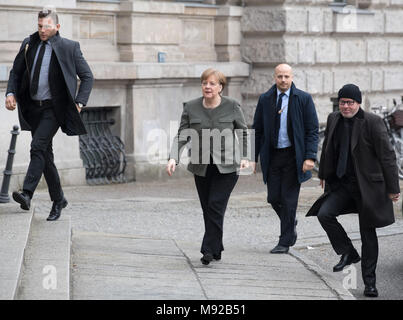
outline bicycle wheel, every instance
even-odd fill
[[[403,139],[395,137],[394,138],[395,142],[393,146],[395,151],[397,164],[399,176],[400,179],[403,179]]]
[[[314,166],[313,170],[316,172],[320,171],[319,170],[319,165],[322,149],[323,144],[325,136],[325,129],[321,129],[319,132],[318,148],[317,155],[317,162],[316,160]]]

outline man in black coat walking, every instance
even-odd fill
[[[31,200],[43,173],[48,186],[50,197],[53,203],[48,221],[57,220],[60,216],[62,209],[68,205],[63,193],[58,172],[55,166],[52,145],[53,138],[59,128],[68,135],[84,135],[86,131],[80,116],[81,109],[86,105],[93,85],[93,75],[83,56],[78,42],[62,38],[59,34],[60,25],[55,11],[43,10],[38,13],[38,31],[24,40],[14,62],[10,73],[6,95],[6,108],[13,111],[18,104],[18,111],[21,129],[31,131],[32,139],[30,153],[30,163],[24,180],[22,192],[13,192],[13,199],[20,204],[22,209],[29,210]],[[77,95],[77,75],[81,81]]]
[[[375,272],[378,258],[378,243],[376,228],[383,227],[394,223],[394,217],[392,201],[398,201],[400,194],[398,172],[395,153],[389,141],[387,130],[380,117],[371,113],[366,112],[360,108],[362,97],[359,88],[353,84],[347,84],[338,91],[339,111],[331,113],[328,117],[320,162],[319,175],[322,187],[326,184],[325,193],[315,203],[309,211],[307,216],[317,215],[319,221],[326,232],[333,247],[337,254],[341,256],[340,262],[332,268],[334,272],[342,271],[345,266],[359,262],[361,258],[341,225],[336,218],[339,214],[358,212],[362,247],[362,259],[361,266],[363,279],[365,286],[364,295],[370,297],[378,297]]]

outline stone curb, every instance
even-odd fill
[[[301,253],[294,249],[290,249],[288,253],[295,258],[301,263],[309,270],[318,276],[335,294],[340,300],[357,300],[347,289],[345,289],[341,283],[333,278],[330,273],[324,270],[319,266],[311,260],[307,258]]]
[[[70,300],[70,271],[71,249],[71,219],[69,215],[63,215],[56,221],[46,221],[49,212],[38,213],[36,209],[33,215],[29,236],[25,251],[23,268],[21,274],[21,279],[16,298],[18,300]]]

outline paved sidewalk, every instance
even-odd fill
[[[288,255],[273,255],[268,252],[277,244],[280,227],[278,217],[266,202],[266,189],[261,180],[261,175],[241,176],[228,205],[224,226],[224,250],[221,261],[213,262],[208,266],[203,266],[200,261],[200,246],[204,230],[202,213],[192,178],[168,179],[163,181],[95,186],[68,187],[64,190],[70,205],[63,211],[63,215],[70,216],[72,230],[70,299],[182,299],[187,300],[230,299],[255,300],[315,299],[354,299],[353,295],[343,287],[343,282],[331,273],[312,261],[304,252],[308,248],[317,248],[329,242],[317,219],[305,217],[307,209],[322,192],[315,178],[303,185],[297,212],[298,224],[298,241]],[[40,190],[35,197],[34,202],[38,216],[46,216],[51,206],[46,190]],[[381,231],[388,234],[401,233],[403,228],[399,202],[396,206],[397,223]],[[348,215],[341,218],[347,231],[358,234],[358,223],[356,215]],[[4,213],[0,204],[0,216]],[[44,225],[52,228],[52,222]]]
[[[79,233],[73,236],[73,299],[139,299],[162,300],[178,299],[185,300],[220,300],[235,299],[250,300],[329,299],[353,299],[352,295],[336,284],[330,285],[292,255],[270,255],[264,251],[230,248],[225,252],[225,258],[218,262],[214,261],[207,266],[202,265],[200,261],[199,247],[192,243],[180,242],[170,239],[137,238],[128,236],[94,233]]]

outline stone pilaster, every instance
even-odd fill
[[[240,7],[232,6],[223,6],[218,9],[216,17],[214,22],[215,34],[215,46],[217,54],[217,61],[241,61],[240,47],[241,41],[241,18],[244,10]]]
[[[117,35],[121,61],[146,62],[158,62],[158,52],[164,53],[166,62],[201,61],[217,61],[214,38],[214,20],[217,13],[217,7],[199,7],[177,2],[145,1],[128,0],[121,2],[117,23]]]

